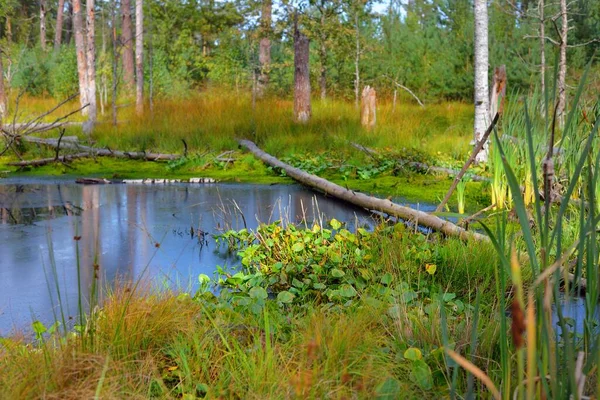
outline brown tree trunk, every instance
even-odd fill
[[[295,23],[294,42],[294,62],[295,66],[294,81],[294,117],[297,122],[305,123],[308,122],[311,116],[311,90],[309,70],[309,39],[300,31]]]
[[[57,52],[60,48],[61,43],[62,39],[63,21],[64,9],[64,4],[65,0],[59,0],[58,3],[56,23],[55,31],[54,46],[54,51]]]
[[[46,0],[40,0],[40,41],[41,47],[43,51],[46,51],[46,20],[47,8],[47,4]]]
[[[3,51],[4,50],[0,49],[0,127],[4,126],[3,125],[3,120],[6,114],[7,110],[7,104],[4,83],[4,78],[3,63],[2,59],[4,55]]]
[[[143,0],[136,0],[136,50],[135,54],[136,60],[136,111],[139,115],[143,113],[143,88],[144,84],[143,71],[143,26]]]
[[[126,86],[130,91],[134,86],[135,82],[134,69],[133,42],[132,20],[131,11],[131,0],[121,0],[122,28],[121,40],[123,47],[122,57],[123,67],[123,78]]]
[[[259,55],[260,71],[258,77],[257,86],[256,88],[258,97],[262,97],[267,88],[269,80],[269,74],[271,58],[271,41],[270,43],[271,27],[272,0],[263,0],[261,16],[261,38],[259,48]]]
[[[111,9],[112,41],[112,94],[111,98],[112,106],[112,121],[114,126],[118,125],[117,124],[117,96],[118,74],[118,43],[116,21],[117,20],[116,13],[116,7],[115,0],[111,0]]]
[[[493,78],[493,83],[492,90],[490,96],[490,120],[492,120],[496,113],[503,114],[503,109],[507,83],[507,78],[506,67],[503,65],[495,68]]]
[[[566,87],[567,51],[568,22],[567,5],[566,0],[560,0],[561,20],[562,24],[561,28],[560,47],[558,82],[558,96],[557,115],[559,123],[559,126],[564,127],[564,115],[566,103]]]
[[[66,17],[64,23],[65,36],[64,41],[65,44],[69,45],[71,42],[72,37],[73,33],[73,9],[72,2],[68,0],[65,1],[65,2],[67,13],[66,12]]]
[[[87,31],[86,56],[87,68],[87,87],[89,107],[88,118],[88,128],[91,132],[96,121],[97,117],[96,83],[95,77],[96,73],[96,68],[95,64],[96,60],[95,49],[95,0],[87,0],[87,17],[86,21]]]
[[[88,107],[84,107],[88,104],[88,89],[87,80],[88,76],[87,71],[86,50],[84,32],[81,4],[81,0],[73,0],[73,24],[76,48],[77,65],[79,81],[80,103],[83,108],[82,111],[82,115],[87,116],[88,114]]]

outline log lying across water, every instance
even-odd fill
[[[317,189],[329,195],[367,209],[381,212],[411,221],[421,226],[464,240],[474,239],[480,241],[489,241],[488,237],[478,233],[468,231],[450,222],[433,215],[394,203],[389,200],[377,198],[349,190],[327,180],[305,172],[281,161],[260,149],[250,140],[238,140],[238,143],[264,162],[269,165],[284,170],[288,176],[312,188]]]
[[[105,156],[130,159],[138,159],[150,161],[157,161],[166,160],[168,161],[175,160],[181,157],[180,155],[143,152],[130,152],[117,150],[113,150],[108,148],[96,148],[79,144],[79,143],[71,141],[63,141],[59,143],[59,139],[46,139],[30,136],[22,136],[21,139],[28,142],[40,144],[55,148],[74,150],[96,156]]]

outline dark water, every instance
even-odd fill
[[[285,221],[293,222],[336,219],[346,222],[351,230],[358,224],[370,226],[375,223],[370,213],[323,196],[297,185],[189,184],[147,185],[78,185],[70,181],[13,181],[5,179],[0,182],[0,335],[5,335],[15,328],[26,330],[34,319],[47,323],[54,321],[52,310],[58,310],[58,300],[55,285],[58,280],[63,307],[67,315],[75,316],[77,308],[77,255],[79,255],[82,286],[86,293],[94,278],[94,264],[98,265],[97,273],[100,285],[110,286],[118,278],[149,278],[155,284],[193,290],[199,274],[212,275],[216,265],[234,265],[238,259],[216,249],[211,235],[225,229],[255,228],[259,222]],[[208,233],[203,240],[197,235],[200,231]]]

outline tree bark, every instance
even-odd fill
[[[82,115],[87,116],[88,114],[88,107],[85,106],[88,104],[88,92],[87,77],[88,79],[87,68],[86,51],[83,22],[81,0],[73,0],[73,24],[76,48],[77,64],[79,83],[80,102],[82,109]]]
[[[355,17],[355,37],[356,43],[355,66],[355,83],[354,81],[355,87],[355,106],[357,110],[359,107],[360,82],[360,72],[359,68],[360,54],[360,42],[359,21],[358,12]]]
[[[96,81],[96,73],[95,24],[95,0],[87,0],[87,16],[86,20],[87,34],[86,52],[87,74],[87,89],[89,106],[88,117],[88,124],[87,129],[90,133],[96,121],[97,117]]]
[[[497,113],[501,115],[503,114],[504,103],[505,99],[506,92],[507,80],[506,68],[503,64],[502,66],[496,67],[494,71],[493,82],[492,90],[490,96],[490,119],[492,119]]]
[[[566,103],[566,87],[567,51],[568,22],[567,5],[566,0],[560,0],[561,21],[562,25],[561,27],[560,48],[558,80],[558,95],[557,116],[560,127],[564,127],[564,115]]]
[[[375,89],[367,85],[363,88],[361,99],[361,125],[368,130],[370,130],[374,128],[376,124],[376,93]]]
[[[144,84],[143,71],[143,26],[143,0],[136,0],[136,50],[135,54],[136,60],[136,111],[139,115],[143,113],[143,88]]]
[[[65,0],[58,0],[57,14],[55,31],[54,46],[54,51],[57,52],[60,48],[62,40],[63,21],[64,11],[64,6]]]
[[[295,66],[294,83],[294,115],[296,122],[305,123],[309,121],[312,113],[311,106],[311,90],[309,70],[309,39],[300,31],[295,22],[294,43],[294,62]]]
[[[7,109],[7,103],[4,82],[3,59],[4,53],[2,49],[0,49],[0,129],[3,125],[3,121],[6,115]]]
[[[320,68],[319,84],[320,88],[320,94],[321,100],[325,100],[327,96],[327,49],[326,45],[327,35],[325,29],[326,22],[325,13],[325,9],[323,5],[320,9],[321,14],[320,23],[321,23],[320,30],[319,39],[320,41],[319,46]]]
[[[6,16],[6,35],[8,43],[12,43],[13,39],[12,26],[12,21],[10,16]]]
[[[121,3],[122,25],[121,43],[123,47],[122,57],[123,67],[123,79],[126,87],[130,90],[134,87],[135,81],[134,65],[133,44],[132,18],[131,13],[131,0],[122,0]]]
[[[115,0],[111,0],[111,13],[112,35],[112,94],[111,98],[112,106],[112,121],[114,126],[118,125],[117,124],[117,105],[118,71],[118,44],[116,22],[117,18],[116,15],[116,7]]]
[[[47,1],[45,0],[40,0],[40,44],[43,51],[46,51],[46,25],[47,5]]]
[[[477,233],[468,231],[450,222],[435,216],[403,206],[394,203],[389,200],[369,196],[362,193],[352,191],[314,175],[305,172],[297,168],[291,166],[266,153],[256,146],[253,142],[246,140],[238,140],[239,144],[247,149],[264,162],[274,167],[283,169],[287,175],[300,182],[308,186],[319,190],[329,195],[369,210],[373,210],[395,216],[414,223],[443,233],[449,236],[453,236],[458,237],[463,240],[476,239],[474,240],[485,241],[489,240],[487,236]]]
[[[487,0],[474,0],[474,17],[475,21],[474,40],[475,49],[474,50],[474,98],[475,106],[474,129],[474,147],[481,140],[490,122],[489,113],[488,55],[488,25],[487,4]],[[475,162],[486,162],[488,158],[488,146],[486,142],[483,148],[477,155]]]
[[[539,0],[539,11],[540,23],[539,27],[540,43],[540,78],[541,86],[540,88],[543,101],[545,104],[545,71],[546,67],[545,46],[545,15],[544,6],[545,8],[544,0]],[[545,112],[546,105],[542,103],[542,111]]]
[[[67,12],[66,15],[67,15],[65,20],[64,23],[65,34],[64,43],[68,45],[71,43],[71,39],[73,34],[73,9],[72,2],[68,0],[66,0],[65,3]]]
[[[268,86],[270,65],[271,61],[271,45],[270,38],[271,34],[272,4],[272,0],[263,0],[261,15],[260,30],[261,28],[261,36],[259,48],[259,59],[260,69],[256,88],[258,97],[263,97]]]

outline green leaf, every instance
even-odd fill
[[[452,293],[444,293],[442,298],[444,302],[448,302],[456,298],[456,294]]]
[[[390,273],[386,273],[381,277],[380,282],[384,285],[388,286],[391,284],[392,280],[392,276]]]
[[[299,242],[297,243],[296,243],[292,246],[292,250],[295,252],[300,252],[305,249],[304,243],[300,242]]]
[[[340,286],[339,293],[341,296],[349,298],[353,297],[357,295],[357,293],[353,286],[348,284],[345,284]]]
[[[254,299],[266,299],[268,296],[268,294],[264,288],[260,287],[252,287],[249,292],[249,296]]]
[[[277,300],[279,303],[283,303],[286,304],[291,303],[294,299],[295,297],[296,296],[288,291],[281,291],[277,296]]]
[[[407,349],[404,353],[404,358],[408,360],[415,361],[422,359],[422,355],[421,351],[417,348],[412,347]]]
[[[418,360],[412,362],[410,375],[413,381],[420,387],[425,390],[430,390],[433,386],[433,382],[432,373],[430,367],[422,360]]]
[[[342,224],[341,222],[334,218],[329,223],[332,228],[336,230],[339,230],[341,228]]]
[[[335,268],[331,270],[331,275],[335,278],[340,278],[344,276],[345,274],[346,273],[338,269]]]
[[[401,385],[399,381],[395,378],[389,377],[385,381],[378,385],[375,391],[376,397],[377,400],[393,400],[401,398]]]
[[[47,332],[47,329],[45,325],[41,322],[37,320],[32,323],[32,327],[35,333],[38,337],[44,333]]]

